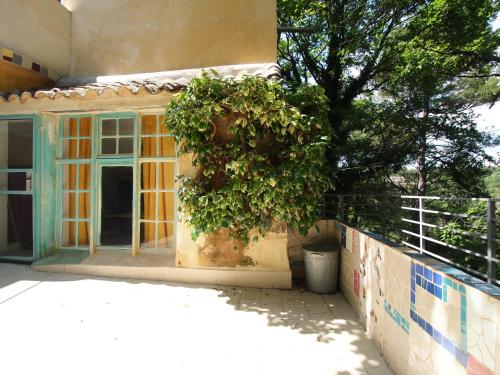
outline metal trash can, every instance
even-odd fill
[[[304,262],[305,266],[306,282],[308,287],[312,292],[321,293],[334,293],[337,289],[339,257],[339,250],[334,244],[315,244],[303,246]]]

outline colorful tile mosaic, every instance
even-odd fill
[[[411,266],[410,311],[410,317],[417,324],[440,345],[444,347],[449,352],[467,369],[467,319],[466,315],[467,305],[466,292],[465,287],[442,275],[423,265],[412,262]],[[423,290],[446,303],[448,300],[448,288],[451,288],[460,294],[460,342],[458,345],[450,340],[417,313],[416,300],[416,286],[420,286]]]
[[[355,294],[359,299],[360,295],[360,273],[358,270],[354,270],[354,276],[353,274],[354,279],[353,282],[354,288],[354,292]]]
[[[404,318],[397,310],[393,308],[387,300],[385,300],[384,303],[384,309],[387,314],[392,318],[395,323],[399,326],[407,333],[409,333],[409,321]]]
[[[467,361],[468,365],[467,372],[468,375],[493,375],[494,373],[493,371],[486,367],[470,354],[468,354],[468,358]]]
[[[55,81],[59,80],[62,76],[60,74],[48,68],[43,66],[37,62],[25,56],[16,53],[10,49],[0,46],[0,55],[2,60],[7,61],[20,66],[27,69],[37,72],[43,76]]]

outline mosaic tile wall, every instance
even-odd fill
[[[54,81],[60,80],[61,75],[54,71],[44,66],[28,57],[18,54],[14,51],[0,45],[0,56],[2,60],[15,64],[38,73],[43,76]]]
[[[334,237],[341,249],[340,290],[358,315],[367,332],[376,344],[395,374],[500,374],[500,288],[481,288],[480,281],[447,266],[373,235],[353,229],[335,221]]]

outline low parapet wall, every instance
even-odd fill
[[[400,374],[500,374],[500,325],[497,321],[500,317],[500,288],[493,287],[454,268],[371,234],[347,226],[333,221],[334,239],[341,248],[340,283],[341,292],[359,316],[360,320],[394,372]]]

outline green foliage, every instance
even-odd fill
[[[486,177],[484,181],[486,185],[486,189],[489,195],[493,198],[500,198],[500,169],[498,166],[497,168],[493,168],[490,170],[490,174]]]
[[[329,141],[328,128],[325,124],[325,98],[320,88],[308,86],[289,92],[278,82],[255,77],[245,77],[240,80],[224,79],[215,74],[204,73],[200,78],[193,79],[185,90],[175,97],[166,108],[166,126],[173,131],[179,144],[179,154],[193,154],[193,165],[199,170],[195,178],[181,176],[179,195],[181,209],[191,227],[194,240],[202,233],[207,234],[222,228],[228,228],[232,237],[248,243],[248,233],[253,228],[257,228],[263,236],[271,227],[273,219],[287,223],[290,227],[304,233],[313,226],[318,216],[318,205],[325,191],[332,187],[324,163],[325,148]]]
[[[500,2],[491,0],[394,0],[384,1],[278,0],[278,16],[280,25],[313,28],[313,33],[284,32],[280,36],[278,47],[283,74],[290,86],[312,81],[323,87],[328,98],[328,118],[332,131],[332,142],[328,154],[338,193],[351,193],[362,184],[369,185],[368,191],[387,189],[393,185],[392,176],[399,173],[405,165],[420,163],[421,194],[430,189],[433,183],[438,183],[444,170],[457,189],[466,189],[467,193],[479,190],[471,185],[482,178],[481,171],[487,158],[483,149],[493,140],[477,130],[470,109],[476,105],[495,102],[499,96],[498,72],[500,32],[492,30],[491,24],[498,14]],[[408,186],[399,186],[400,190],[407,190]],[[417,183],[409,192],[415,193]]]

